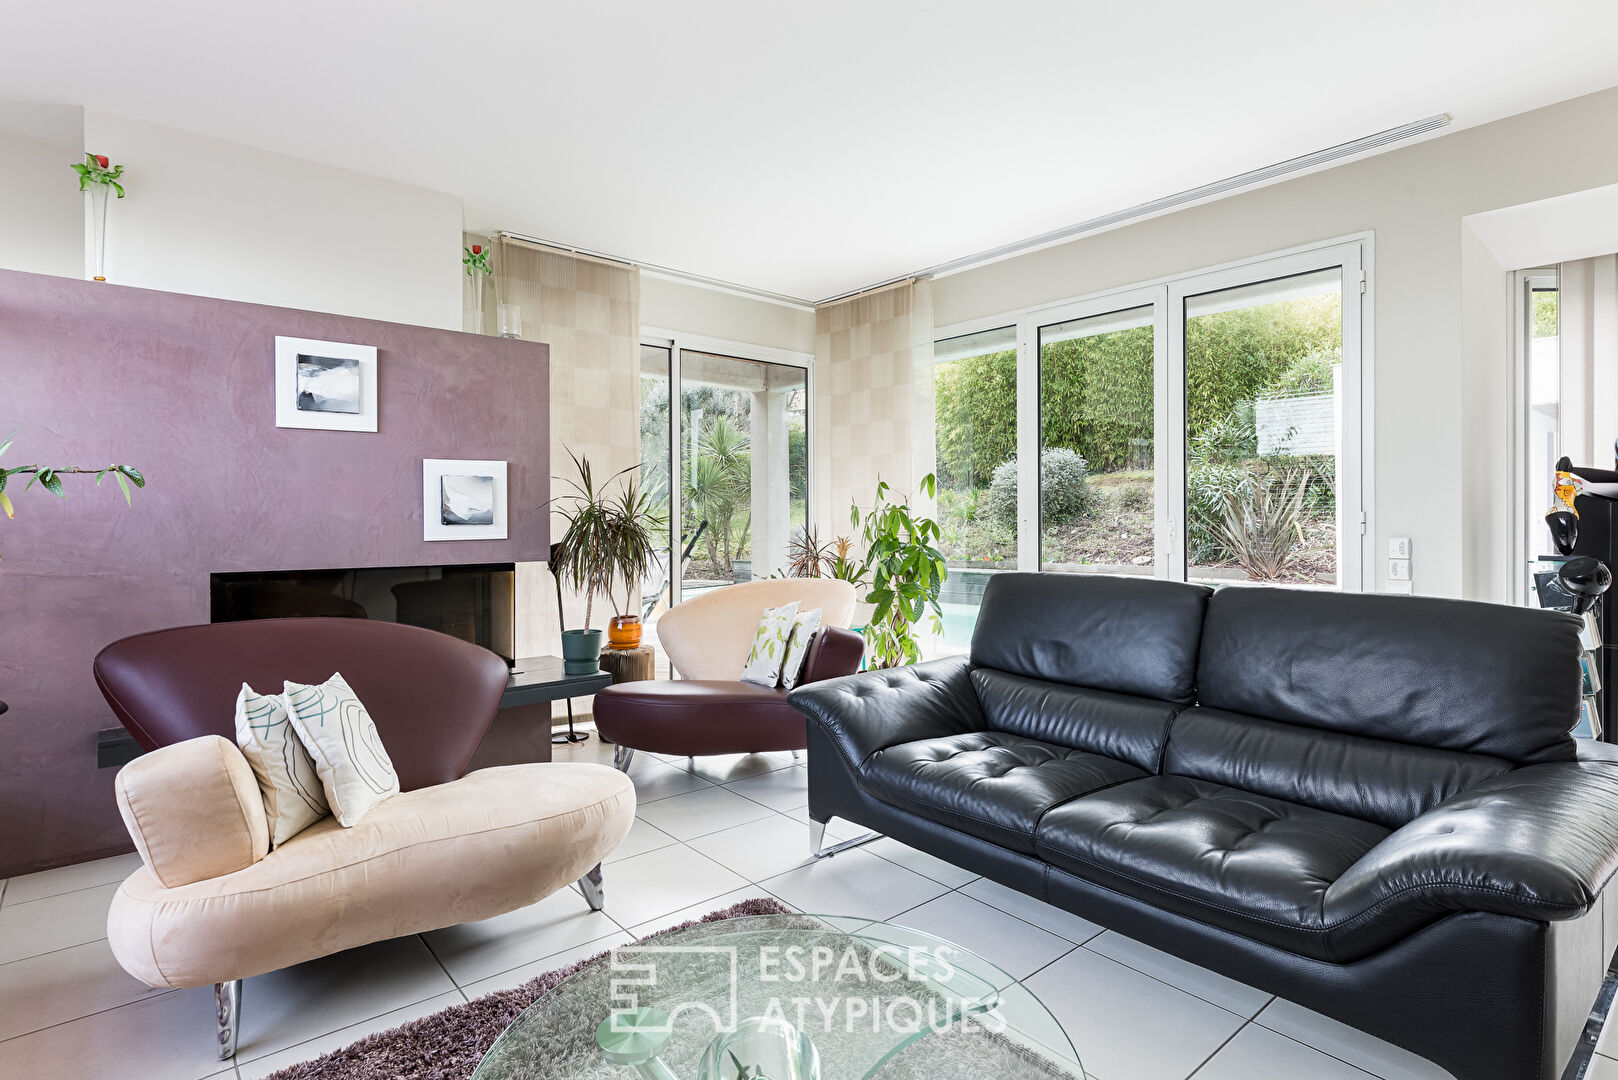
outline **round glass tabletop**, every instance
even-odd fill
[[[1085,1080],[1079,1059],[1061,1026],[1037,998],[1013,977],[960,945],[908,928],[863,919],[817,915],[766,915],[701,924],[619,947],[544,993],[496,1039],[473,1075],[473,1080],[800,1080],[972,1080],[1016,1076],[1021,1080]]]

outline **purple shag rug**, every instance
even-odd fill
[[[497,1036],[541,995],[582,968],[609,954],[605,953],[547,973],[511,990],[499,991],[367,1037],[347,1047],[271,1074],[266,1080],[467,1080]],[[743,916],[789,914],[791,910],[771,900],[757,899],[743,902],[672,929]]]

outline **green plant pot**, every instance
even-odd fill
[[[604,634],[603,630],[588,629],[584,630],[566,630],[562,632],[562,648],[565,674],[589,674],[598,670],[600,653]]]

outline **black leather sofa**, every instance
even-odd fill
[[[1550,1080],[1573,1050],[1618,940],[1618,908],[1603,891],[1618,865],[1618,755],[1568,736],[1579,706],[1578,620],[1553,612],[1456,601],[1265,588],[1208,589],[1190,584],[1093,576],[1000,574],[987,586],[969,656],[847,676],[795,690],[789,699],[808,719],[809,798],[817,841],[832,816],[851,820],[1213,970],[1312,1008],[1431,1059],[1461,1080]]]

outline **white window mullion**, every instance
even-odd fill
[[[1187,578],[1186,522],[1187,518],[1186,480],[1187,436],[1185,357],[1185,289],[1177,284],[1166,288],[1164,306],[1165,344],[1160,373],[1160,400],[1163,429],[1157,444],[1161,449],[1157,474],[1162,508],[1157,519],[1165,534],[1161,543],[1160,576],[1181,582]]]
[[[1030,321],[1019,321],[1018,328],[1017,370],[1018,569],[1032,572],[1041,568],[1039,496],[1039,454],[1040,432],[1038,327]]]
[[[672,549],[670,553],[670,608],[683,602],[683,476],[682,449],[683,429],[681,413],[682,392],[681,371],[681,342],[676,338],[670,341],[670,464],[669,526]]]
[[[1361,250],[1346,251],[1342,267],[1342,362],[1339,375],[1338,397],[1337,520],[1339,543],[1339,588],[1346,592],[1358,592],[1375,585],[1374,571],[1368,579],[1367,555],[1371,547],[1365,493],[1360,419],[1364,414],[1364,391],[1362,357],[1363,324],[1361,283],[1365,281]]]

